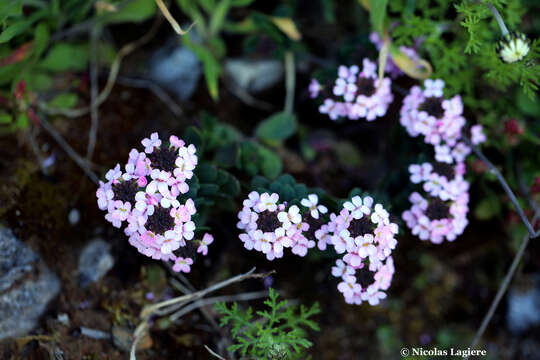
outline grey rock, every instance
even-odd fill
[[[101,279],[114,265],[114,259],[110,252],[110,245],[104,241],[99,239],[97,239],[92,241],[84,247],[80,254],[78,268],[80,286],[84,287]]]
[[[0,339],[22,336],[33,329],[49,303],[58,293],[60,289],[60,283],[58,279],[45,265],[40,259],[38,255],[18,240],[9,229],[0,228]]]
[[[157,51],[150,61],[150,70],[149,75],[151,79],[173,92],[181,100],[188,100],[196,89],[199,80],[201,76],[201,65],[197,56],[194,52],[187,48],[177,44],[167,46]]]
[[[269,88],[279,82],[283,76],[284,68],[281,61],[269,59],[258,60],[240,59],[228,59],[225,63],[224,67],[226,75],[238,86],[247,92],[254,93],[260,92]]]
[[[522,333],[532,327],[540,325],[540,275],[523,276],[517,281],[517,285],[512,286],[508,294],[507,325],[510,331],[515,334]]]

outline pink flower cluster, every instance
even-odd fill
[[[412,205],[411,209],[404,212],[401,216],[414,235],[418,236],[422,240],[429,240],[435,244],[440,244],[445,240],[454,241],[458,235],[462,234],[468,223],[467,219],[469,196],[469,184],[463,177],[465,167],[463,163],[453,165],[438,162],[434,163],[414,164],[409,167],[412,183],[422,184],[424,196],[417,192],[413,192],[409,198]]]
[[[239,221],[237,227],[245,232],[238,235],[246,249],[259,251],[265,254],[268,260],[283,257],[285,248],[290,248],[292,253],[302,257],[306,255],[309,249],[315,247],[315,238],[324,242],[325,233],[320,229],[322,222],[318,215],[327,213],[327,208],[318,204],[318,198],[316,194],[312,194],[301,201],[302,210],[298,205],[287,206],[287,203],[280,203],[278,194],[258,193],[253,190],[243,202],[243,208],[238,214]]]
[[[451,99],[443,99],[444,81],[439,79],[435,80],[427,79],[424,83],[424,90],[418,86],[412,86],[409,93],[404,99],[400,114],[400,122],[411,136],[423,135],[425,142],[434,146],[435,150],[435,159],[440,162],[451,164],[463,162],[472,150],[462,141],[462,128],[467,123],[463,115],[463,106],[460,96],[455,96]],[[478,145],[486,140],[481,125],[476,125],[471,128],[472,142]]]
[[[339,118],[347,118],[351,120],[357,120],[364,117],[367,121],[372,121],[385,115],[389,105],[393,101],[393,96],[391,92],[391,80],[388,78],[384,78],[379,82],[377,75],[377,68],[375,63],[367,59],[363,59],[362,71],[358,66],[354,65],[350,67],[340,66],[338,70],[338,76],[333,86],[332,91],[333,96],[328,97],[323,100],[323,104],[319,108],[319,112],[323,114],[327,114],[331,120],[336,120]],[[309,90],[312,98],[317,98],[322,87],[314,78],[309,86]]]
[[[392,79],[404,74],[399,67],[395,64],[390,55],[389,55],[386,63],[385,72],[389,74]],[[404,46],[402,46],[398,49],[403,53],[410,59],[416,63],[420,58],[416,51],[412,48]],[[370,41],[376,46],[377,50],[380,51],[383,45],[383,41],[380,37],[377,32],[372,32],[369,37]]]
[[[194,240],[195,225],[191,217],[197,212],[193,200],[189,199],[183,204],[179,203],[178,196],[189,191],[187,180],[191,179],[198,161],[195,145],[187,145],[175,136],[171,136],[168,143],[164,144],[156,132],[149,137],[142,140],[144,153],[132,148],[123,172],[118,163],[115,168],[108,171],[105,176],[107,182],[101,182],[96,194],[99,208],[106,211],[105,219],[118,228],[125,224],[124,231],[130,242],[140,253],[157,260],[174,261],[174,271],[189,272],[193,261],[192,257],[195,251],[207,255],[208,245],[214,241],[210,234],[205,234],[202,240]]]
[[[417,184],[422,183],[424,196],[417,192],[412,193],[409,199],[412,205],[411,209],[404,212],[402,216],[414,235],[418,236],[422,240],[429,240],[433,243],[440,244],[445,240],[452,241],[463,232],[468,223],[467,219],[469,195],[469,184],[463,177],[466,171],[465,162],[466,157],[471,153],[471,148],[463,140],[463,129],[466,121],[463,115],[463,105],[460,97],[456,96],[451,99],[443,99],[444,81],[427,79],[424,83],[424,90],[418,86],[412,87],[409,94],[404,98],[400,121],[412,137],[423,135],[425,142],[434,146],[435,154],[435,163],[413,164],[409,168],[411,182]],[[471,129],[471,142],[476,145],[485,142],[486,138],[481,125],[473,125]]]
[[[356,196],[344,204],[343,208],[338,215],[330,214],[330,221],[327,225],[329,233],[329,243],[333,245],[338,254],[344,254],[342,259],[337,260],[336,266],[332,268],[332,274],[342,279],[337,288],[343,295],[348,304],[360,304],[366,301],[371,305],[376,305],[387,296],[385,292],[389,287],[394,273],[394,266],[391,254],[397,244],[395,236],[398,232],[398,225],[390,222],[389,214],[381,204],[375,204],[372,198],[368,196],[363,198]]]

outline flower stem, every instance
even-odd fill
[[[502,35],[505,36],[509,34],[508,28],[506,26],[503,19],[498,11],[491,3],[486,3],[487,6],[494,16],[496,21],[500,28]]]

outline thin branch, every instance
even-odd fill
[[[524,213],[518,202],[516,197],[506,181],[500,172],[471,141],[467,136],[463,135],[464,140],[467,144],[473,151],[485,164],[489,169],[496,177],[501,184],[504,190],[510,199],[522,221],[524,223],[531,238],[535,238],[540,235],[540,231],[536,232]]]
[[[138,88],[144,88],[150,91],[165,104],[168,108],[176,117],[180,117],[184,115],[182,108],[168,95],[166,91],[162,89],[159,85],[149,80],[145,79],[138,79],[121,76],[117,78],[117,83],[127,86]]]
[[[131,347],[130,356],[130,360],[136,360],[136,349],[137,345],[149,328],[149,320],[151,316],[155,315],[158,311],[162,314],[169,314],[177,309],[179,304],[183,304],[200,299],[210,293],[237,282],[252,278],[264,278],[275,272],[273,271],[262,273],[254,273],[256,268],[253,268],[246,273],[238,275],[211,286],[205,289],[168,300],[152,305],[143,308],[140,314],[142,321],[137,327],[134,334],[134,341]]]
[[[224,296],[220,296],[204,299],[194,302],[178,311],[169,316],[170,321],[175,321],[190,312],[200,307],[202,307],[219,302],[246,301],[262,298],[268,296],[268,291],[264,290],[266,291],[251,292],[234,295]]]
[[[90,63],[91,105],[90,109],[91,111],[91,124],[89,134],[89,139],[87,148],[86,161],[90,162],[94,153],[96,141],[99,122],[98,105],[97,101],[98,91],[98,72],[97,45],[100,29],[95,23],[90,32],[90,44],[91,48],[90,53]]]
[[[212,350],[206,345],[204,345],[204,346],[209,353],[215,357],[221,360],[225,360],[227,359],[223,357]]]
[[[34,128],[33,126],[27,133],[28,139],[32,149],[35,154],[40,166],[41,170],[45,175],[46,173],[46,169],[44,166],[44,160],[38,145],[35,139],[35,135]]]
[[[515,159],[514,164],[514,173],[517,179],[522,195],[527,201],[528,205],[535,211],[537,210],[537,207],[526,184],[525,183],[523,178],[521,174],[521,165],[518,159]]]
[[[161,17],[157,17],[156,20],[149,31],[142,37],[135,41],[125,45],[118,52],[111,66],[107,82],[104,88],[93,103],[90,106],[76,109],[65,109],[51,108],[44,102],[37,102],[40,109],[49,115],[60,115],[72,118],[83,116],[89,112],[93,106],[99,106],[108,98],[113,88],[117,78],[123,58],[152,39],[155,35],[161,23]]]
[[[192,23],[187,30],[183,31],[178,23],[170,13],[168,9],[162,0],[155,0],[155,1],[163,15],[166,19],[171,25],[175,32],[180,35],[184,35],[189,32],[192,27],[195,23]]]
[[[272,111],[275,107],[273,105],[265,101],[260,100],[256,98],[236,84],[232,81],[230,81],[225,77],[225,85],[230,92],[237,97],[243,102],[248,105],[262,110],[268,111]]]
[[[502,298],[506,292],[508,287],[517,268],[523,256],[529,242],[532,237],[528,234],[525,235],[522,241],[519,249],[515,256],[513,261],[503,281],[500,286],[498,291],[487,312],[479,328],[476,333],[474,338],[469,348],[475,348],[485,331],[497,308]],[[534,223],[540,216],[540,211],[536,211],[533,221]]]
[[[285,81],[286,89],[286,96],[285,101],[284,112],[288,114],[292,114],[293,112],[294,101],[295,89],[295,83],[296,79],[295,78],[296,74],[295,69],[294,54],[290,51],[285,52],[285,73],[286,77]]]
[[[75,162],[84,172],[96,185],[99,184],[99,179],[95,173],[90,169],[87,162],[76,152],[73,149],[44,117],[40,117],[40,123],[43,128],[53,137],[58,144],[67,154],[71,158],[75,161]]]

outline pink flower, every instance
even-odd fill
[[[373,212],[371,215],[371,221],[375,224],[383,223],[388,225],[389,221],[389,214],[384,208],[381,204],[376,204]]]
[[[355,239],[355,242],[358,247],[358,254],[361,259],[365,258],[369,256],[373,256],[376,253],[377,249],[374,244],[374,236],[371,234],[365,234],[364,236],[360,236]],[[358,264],[352,264],[351,262],[351,265],[356,266],[360,265]]]
[[[260,230],[258,230],[253,233],[254,245],[253,245],[255,250],[265,253],[269,252],[272,248],[273,237],[273,233],[264,233]]]
[[[336,79],[335,85],[333,89],[333,94],[337,96],[343,96],[345,100],[345,101],[350,102],[354,100],[356,95],[357,89],[356,85],[345,80],[341,78],[337,78],[339,79]]]
[[[453,160],[450,147],[446,145],[440,145],[442,146],[437,145],[436,147],[435,145],[435,159],[439,162],[451,164]]]
[[[277,207],[277,202],[279,198],[278,194],[274,193],[272,194],[264,193],[262,194],[261,194],[259,203],[257,205],[257,209],[255,209],[259,212],[262,212],[266,210],[272,212],[276,211]]]
[[[424,82],[425,89],[424,93],[426,97],[442,97],[443,95],[444,81],[440,79],[432,80],[427,78]]]
[[[113,182],[113,183],[122,176],[122,173],[120,169],[120,165],[118,164],[114,167],[116,168],[111,169],[106,173],[105,177],[109,182]]]
[[[136,193],[135,198],[136,203],[135,204],[135,208],[145,215],[151,216],[154,212],[155,208],[159,203],[158,197],[154,195],[141,191]]]
[[[431,172],[433,168],[431,164],[426,162],[421,165],[415,164],[411,164],[409,167],[409,171],[411,174],[410,181],[416,184],[427,179]]]
[[[465,144],[461,142],[457,143],[457,144],[452,151],[452,155],[456,161],[457,162],[463,162],[467,156],[471,151],[470,147]]]
[[[354,196],[351,200],[344,203],[344,208],[351,212],[352,217],[356,219],[361,219],[364,214],[369,215],[371,211],[371,206],[373,202],[373,198],[369,197],[364,198],[364,204],[360,196]]]
[[[199,246],[197,249],[197,253],[202,253],[202,255],[206,256],[208,252],[208,245],[212,243],[214,239],[212,235],[208,233],[205,233],[201,241],[200,242]]]
[[[345,298],[351,298],[353,297],[355,292],[360,292],[361,287],[360,285],[356,283],[356,278],[353,276],[348,276],[344,277],[343,281],[338,284],[338,290],[343,294]]]
[[[278,213],[277,217],[279,221],[283,224],[283,229],[287,229],[293,225],[293,224],[297,224],[301,222],[302,218],[298,206],[294,205],[290,207],[288,211],[283,211],[279,213]]]
[[[319,229],[315,231],[315,237],[318,241],[317,246],[321,251],[325,250],[328,244],[331,244],[331,238],[329,226],[327,224],[323,224]]]
[[[483,134],[483,129],[482,125],[478,124],[471,127],[471,140],[473,144],[477,145],[482,143],[486,141],[486,137],[484,133]]]
[[[181,272],[189,273],[191,269],[190,267],[193,263],[193,261],[190,257],[185,258],[181,257],[177,257],[174,264],[173,269],[176,273],[177,272],[183,271]]]
[[[162,240],[161,247],[161,252],[164,254],[169,254],[176,250],[180,247],[181,241],[181,237],[175,231],[169,230],[165,232],[165,233],[161,239]]]
[[[119,200],[113,202],[114,210],[112,216],[113,219],[121,221],[125,221],[129,216],[131,212],[131,203],[127,202],[123,202]]]
[[[308,88],[310,95],[311,98],[316,98],[319,94],[322,88],[320,84],[316,79],[312,79]]]
[[[309,210],[312,217],[316,219],[320,218],[319,217],[319,211],[322,215],[323,214],[327,213],[328,209],[324,206],[322,205],[318,205],[318,196],[315,194],[310,194],[309,193],[308,198],[304,199],[301,200],[301,205],[305,207]]]
[[[332,267],[332,275],[336,277],[340,277],[344,278],[350,275],[354,275],[354,269],[350,266],[340,259],[339,259],[337,260],[336,261],[336,266]]]
[[[185,144],[185,142],[177,137],[177,136],[172,135],[174,136],[170,136],[169,141],[171,145],[176,147],[179,148],[183,147]]]
[[[260,197],[259,193],[253,191],[249,193],[248,198],[243,201],[243,206],[246,207],[255,208],[259,201],[260,201]]]
[[[145,152],[149,154],[153,152],[154,148],[161,146],[161,140],[160,140],[157,132],[155,132],[151,134],[150,138],[146,138],[141,141],[142,144],[145,148]]]
[[[359,67],[355,65],[348,67],[341,65],[338,69],[338,77],[347,81],[348,82],[354,82],[356,79],[356,75],[359,71]]]

